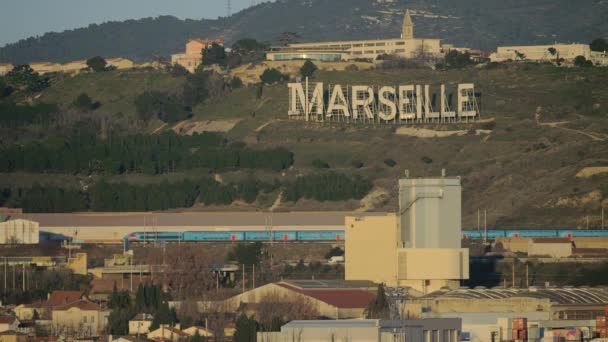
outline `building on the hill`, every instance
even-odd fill
[[[153,315],[146,313],[139,313],[133,318],[129,322],[129,335],[142,335],[146,334],[150,332],[150,327],[152,323],[153,319]]]
[[[10,72],[13,68],[13,65],[11,64],[4,64],[0,63],[0,76],[3,76]]]
[[[198,66],[202,64],[204,56],[203,55],[203,49],[211,47],[214,43],[224,47],[224,43],[222,40],[214,39],[190,39],[186,44],[186,49],[184,52],[171,55],[171,65],[178,64],[182,66],[190,72],[193,73]]]
[[[78,301],[55,307],[52,310],[52,329],[54,335],[63,335],[74,336],[83,338],[99,336],[104,332],[107,326],[110,310],[88,300],[78,300]]]
[[[437,178],[401,179],[399,183],[399,213],[382,216],[351,216],[345,218],[345,280],[366,280],[393,286],[407,286],[423,293],[435,291],[443,287],[458,288],[461,280],[469,278],[469,250],[461,247],[461,186],[459,177],[442,177]]]
[[[371,60],[375,60],[382,55],[395,55],[407,58],[414,58],[419,56],[435,58],[443,55],[443,51],[440,39],[432,38],[414,38],[414,27],[409,10],[407,10],[404,19],[400,38],[342,41],[317,42],[305,43],[295,43],[284,46],[271,48],[267,53],[267,60],[278,61],[282,60],[307,59],[326,61],[338,61],[362,59]]]
[[[280,332],[257,332],[258,340],[272,342],[300,341],[304,342],[311,341],[363,341],[367,342],[376,341],[451,341],[460,341],[461,320],[457,318],[444,319],[440,318],[431,318],[429,319],[394,320],[363,319],[359,320],[310,320],[292,321],[282,326]]]
[[[0,314],[0,332],[12,331],[16,331],[19,325],[19,320],[13,316],[5,314]],[[0,341],[2,341],[1,337]]]
[[[591,52],[589,44],[554,44],[552,45],[541,45],[519,46],[502,46],[498,47],[496,52],[490,55],[490,60],[494,62],[512,61],[516,61],[520,60],[538,62],[550,62],[554,61],[558,58],[562,59],[567,62],[572,62],[578,56],[582,56],[587,59],[591,59]]]
[[[0,223],[0,244],[39,244],[39,223],[33,221],[22,219],[15,219]]]

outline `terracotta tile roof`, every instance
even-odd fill
[[[533,238],[530,240],[534,243],[571,243],[571,239],[566,237],[560,238],[562,237],[555,237],[553,238]]]
[[[360,289],[354,289],[350,288],[344,289],[337,288],[333,289],[303,289],[294,287],[284,283],[277,283],[276,285],[289,289],[339,308],[366,308],[371,300],[375,299],[375,294],[371,291]]]
[[[84,294],[82,291],[54,291],[50,293],[50,294],[48,299],[45,304],[52,307],[57,306],[63,305],[81,300]]]
[[[16,319],[15,317],[8,315],[0,315],[0,324],[9,324],[13,323]]]
[[[80,310],[93,311],[98,311],[103,310],[101,306],[92,302],[85,300],[79,300],[75,302],[74,302],[61,306],[56,307],[52,310],[57,311],[61,311],[68,310],[72,308],[79,308]]]

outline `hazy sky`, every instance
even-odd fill
[[[215,18],[226,15],[227,8],[226,4],[227,0],[0,0],[0,46],[31,36],[40,35],[50,31],[61,31],[86,26],[91,23],[100,23],[106,21],[132,19],[162,15],[173,15],[180,18]],[[251,5],[254,1],[258,4],[262,0],[231,0],[233,13]]]

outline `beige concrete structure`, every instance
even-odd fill
[[[572,255],[572,242],[570,238],[533,238],[528,241],[528,256],[547,256],[555,258],[561,258],[568,257]]]
[[[606,248],[608,245],[608,237],[573,237],[569,240],[574,244],[573,253],[575,249],[597,249]],[[505,250],[508,250],[514,252],[528,253],[528,249],[530,245],[531,238],[497,238],[494,243],[494,247],[500,244]]]
[[[85,253],[76,253],[75,257],[68,258],[67,263],[67,267],[72,270],[75,274],[83,275],[87,275],[88,273],[87,254]]]
[[[13,69],[13,65],[9,64],[4,64],[0,63],[0,76],[4,76],[5,75]]]
[[[409,286],[424,293],[437,290],[445,286],[458,288],[460,279],[468,279],[469,273],[468,249],[460,248],[460,198],[461,194],[459,178],[438,178],[434,179],[400,179],[400,213],[374,217],[358,216],[347,217],[345,221],[345,280],[368,280],[393,286]]]
[[[16,219],[0,223],[0,244],[39,244],[39,224],[38,222],[21,219]]]
[[[185,52],[171,55],[171,61],[172,65],[178,64],[186,68],[189,72],[193,73],[196,69],[202,62],[204,57],[203,54],[203,49],[209,48],[215,43],[219,45],[224,46],[224,41],[215,39],[210,40],[198,39],[190,39],[186,44],[186,48]]]
[[[585,44],[554,44],[552,45],[513,46],[498,47],[497,52],[490,55],[490,60],[494,62],[501,62],[509,60],[517,61],[518,60],[526,60],[539,62],[546,61],[555,61],[558,56],[566,61],[572,61],[578,56],[583,56],[587,59],[591,59],[591,51],[589,45]],[[549,50],[552,48],[556,50],[556,54],[554,56]]]
[[[141,313],[132,318],[129,322],[129,335],[142,335],[150,333],[150,327],[154,318],[151,314]]]
[[[63,306],[53,308],[52,313],[52,327],[54,334],[58,335],[62,334],[84,338],[98,336],[105,331],[108,321],[110,310],[102,308],[101,306],[86,300],[78,300],[80,301],[70,303]]]
[[[267,60],[278,61],[282,60],[303,59],[309,59],[327,61],[338,61],[343,60],[366,59],[376,60],[378,56],[386,54],[391,55],[397,55],[406,58],[412,58],[420,56],[431,57],[438,57],[442,56],[443,52],[440,39],[434,39],[414,38],[414,26],[408,9],[403,22],[401,38],[389,39],[360,40],[346,41],[338,41],[303,43],[298,43],[290,44],[284,47],[276,47],[267,53]]]
[[[385,320],[333,320],[293,321],[281,327],[281,331],[273,333],[258,332],[258,341],[281,342],[302,341],[300,342],[334,341],[369,342],[415,341],[444,342],[460,342],[461,320],[453,318],[451,319],[426,319],[393,321]]]

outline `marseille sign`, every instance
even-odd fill
[[[443,84],[439,86],[439,94],[432,92],[429,85],[372,86],[358,85],[349,86],[335,85],[324,86],[322,82],[316,83],[302,82],[304,83],[289,83],[289,117],[309,121],[377,122],[396,123],[453,122],[469,121],[479,117],[479,109],[474,90],[474,84],[458,84],[456,88],[456,97],[451,94],[446,94],[446,88]]]

